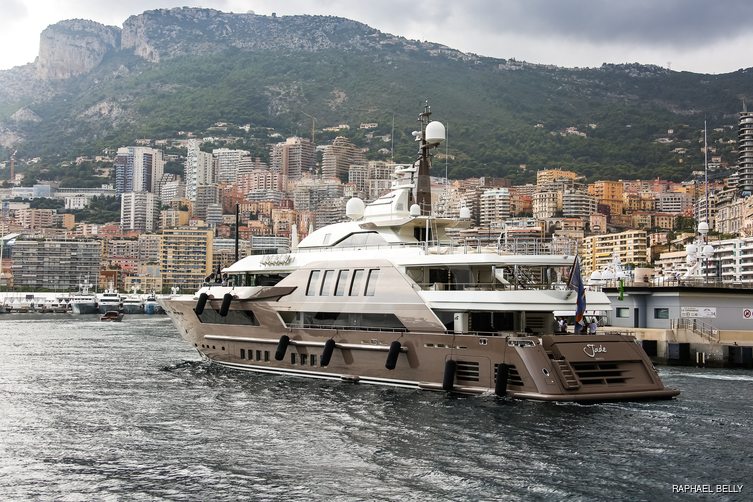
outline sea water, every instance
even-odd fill
[[[501,399],[492,395],[474,397],[227,370],[207,363],[182,339],[166,316],[126,316],[122,323],[100,323],[97,316],[38,316],[0,315],[0,499],[5,500],[670,500],[675,499],[752,500],[753,492],[753,371],[660,367],[664,382],[683,391],[675,400],[578,405]]]

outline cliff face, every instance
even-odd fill
[[[361,50],[380,47],[380,45],[396,38],[355,21],[329,16],[291,16],[279,17],[219,12],[214,9],[182,8],[152,10],[129,18],[123,24],[122,49],[131,49],[139,56],[152,62],[183,55],[202,55],[234,48],[244,51],[265,50],[290,50],[311,52],[330,49]]]
[[[37,77],[44,80],[57,80],[87,73],[98,66],[109,51],[116,50],[120,47],[120,29],[112,26],[106,26],[89,20],[68,20],[51,25],[42,32],[40,39],[40,49],[36,64]]]

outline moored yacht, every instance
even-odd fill
[[[111,287],[99,295],[97,299],[98,303],[98,309],[99,313],[104,314],[110,311],[121,311],[123,304],[121,296],[116,289]]]
[[[73,314],[94,314],[99,312],[96,294],[90,292],[91,285],[87,280],[80,283],[78,292],[73,295],[69,303]]]
[[[444,127],[428,120],[428,107],[421,116],[419,165],[406,167],[401,173],[411,176],[395,185],[392,191],[366,206],[356,198],[349,200],[346,212],[351,221],[323,227],[307,236],[289,254],[248,256],[221,271],[228,276],[227,285],[206,285],[192,295],[179,295],[159,300],[186,340],[213,363],[243,370],[464,393],[495,393],[501,396],[557,401],[581,401],[670,398],[680,392],[666,388],[640,345],[630,335],[556,335],[554,311],[584,310],[611,311],[609,299],[601,291],[584,291],[573,256],[560,254],[512,255],[499,248],[467,247],[452,240],[447,230],[467,226],[466,220],[432,217],[427,199],[429,150],[444,138]],[[566,281],[580,286],[568,290]]]
[[[144,313],[149,315],[158,314],[165,314],[164,310],[160,304],[159,304],[155,293],[150,293],[144,301]]]
[[[133,294],[131,295],[127,295],[122,301],[122,309],[124,313],[129,314],[144,314],[144,302],[139,295]]]

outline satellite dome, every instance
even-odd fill
[[[362,218],[364,214],[365,208],[365,203],[361,199],[357,197],[353,197],[347,201],[346,206],[346,216],[352,220],[357,220]]]
[[[426,127],[425,134],[426,142],[430,144],[438,144],[445,140],[445,129],[444,125],[440,122],[436,121],[431,121]]]
[[[418,204],[414,204],[410,206],[410,216],[415,217],[420,216],[421,214],[421,209],[419,205]]]
[[[464,206],[460,208],[459,214],[461,219],[470,219],[471,215],[471,213],[470,208]]]

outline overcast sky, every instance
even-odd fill
[[[230,12],[253,12],[266,15],[318,14],[335,15],[360,21],[382,31],[414,39],[427,40],[481,55],[569,67],[594,67],[605,63],[642,63],[701,73],[726,73],[753,66],[753,1],[747,0],[373,0],[181,0],[0,0],[0,70],[34,61],[38,51],[40,33],[49,25],[64,19],[82,18],[120,27],[128,17],[150,9],[184,6],[198,6]]]

